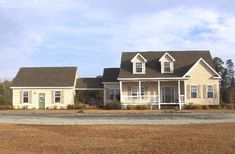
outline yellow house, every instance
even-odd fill
[[[13,107],[17,109],[26,108],[30,109],[61,108],[65,108],[69,105],[74,105],[74,97],[77,91],[103,91],[103,101],[104,105],[113,101],[114,100],[120,100],[122,107],[141,105],[146,105],[152,108],[154,107],[159,109],[163,106],[178,106],[180,109],[188,104],[207,105],[219,105],[220,96],[219,85],[220,75],[215,71],[213,61],[209,51],[170,51],[166,52],[154,51],[150,51],[146,52],[123,52],[122,55],[120,68],[105,68],[102,77],[94,78],[76,78],[77,67],[45,67],[21,68],[13,82]]]
[[[112,69],[108,71],[119,72],[115,77],[113,74],[113,80],[109,82],[104,80],[104,103],[110,102],[118,96],[119,94],[121,103],[124,108],[128,106],[137,105],[147,105],[151,107],[156,107],[160,109],[163,106],[167,105],[167,106],[171,105],[178,106],[180,110],[185,104],[212,105],[219,105],[219,85],[220,75],[215,71],[213,61],[209,51],[172,51],[166,52],[151,51],[147,52],[123,52],[122,55],[120,68]],[[106,69],[104,72],[103,78],[108,78],[105,74]],[[111,73],[106,73],[110,75]]]

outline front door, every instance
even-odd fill
[[[171,103],[175,101],[175,88],[173,87],[162,87],[162,102],[165,103]]]
[[[45,109],[45,93],[39,93],[39,109]]]

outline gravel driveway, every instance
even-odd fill
[[[171,124],[189,124],[212,123],[220,123],[235,122],[235,113],[156,113],[152,114],[96,114],[53,114],[55,115],[49,114],[36,114],[38,115],[30,114],[6,114],[0,115],[0,123],[11,123],[24,124],[47,125],[117,125],[115,124],[122,125],[148,125]]]

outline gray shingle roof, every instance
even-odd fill
[[[76,88],[103,88],[102,82],[102,78],[78,78],[76,84]]]
[[[213,60],[211,56],[209,51],[166,51],[176,60],[174,63],[174,73],[172,74],[162,74],[159,59],[167,52],[155,51],[149,51],[147,52],[124,52],[122,53],[121,64],[120,72],[118,78],[148,78],[169,77],[181,77],[201,58],[203,58],[213,69],[214,67]],[[132,66],[131,59],[138,53],[140,53],[146,60],[147,58],[146,69],[146,74],[133,74],[132,71]]]
[[[105,68],[103,74],[103,78],[102,82],[118,82],[117,77],[118,77],[120,68]]]
[[[76,76],[77,67],[23,67],[25,68],[21,68],[16,76],[13,81],[13,87],[73,87],[75,82]]]

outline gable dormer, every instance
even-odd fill
[[[146,64],[147,60],[139,53],[137,54],[136,55],[134,58],[133,57],[131,61],[132,63],[133,74],[145,74],[146,72]]]
[[[159,61],[161,65],[161,73],[174,73],[174,64],[175,60],[170,54],[166,52],[159,60]]]

